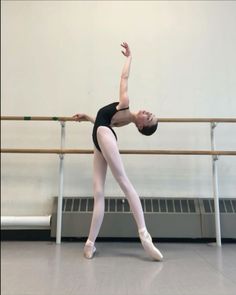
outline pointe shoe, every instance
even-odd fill
[[[94,245],[86,244],[85,243],[84,250],[84,257],[88,259],[92,259],[96,251],[96,249]]]
[[[149,233],[146,231],[145,233],[141,234],[140,235],[141,242],[143,247],[145,250],[154,260],[161,261],[163,260],[163,256],[159,250],[155,247],[152,241],[152,239]]]

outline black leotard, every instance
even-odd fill
[[[98,111],[95,121],[92,135],[93,141],[96,148],[101,152],[101,150],[98,143],[97,136],[97,130],[99,126],[105,126],[111,129],[116,139],[117,139],[116,133],[114,131],[110,126],[112,118],[118,111],[126,110],[130,108],[129,107],[118,110],[117,111],[116,107],[119,103],[120,102],[115,102],[105,106]]]

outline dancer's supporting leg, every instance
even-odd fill
[[[92,220],[89,233],[88,239],[85,245],[84,250],[84,254],[86,258],[92,258],[96,250],[94,244],[97,237],[103,220],[104,214],[104,188],[107,169],[107,165],[106,161],[101,153],[95,148],[94,152],[93,169],[93,180],[94,202],[94,206]]]

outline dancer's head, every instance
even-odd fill
[[[144,110],[140,110],[136,115],[136,125],[140,133],[141,133],[144,135],[149,136],[153,134],[156,131],[158,123],[157,120],[156,116],[151,113]]]

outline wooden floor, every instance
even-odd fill
[[[161,243],[157,245],[164,255],[164,262],[155,262],[148,259],[139,242],[100,242],[96,243],[97,253],[94,259],[90,260],[83,259],[83,242],[64,242],[60,245],[56,245],[55,242],[15,242],[2,242],[1,295],[75,295],[83,294],[90,295],[115,294],[150,295],[154,294],[171,295],[199,295],[204,294],[225,295],[236,294],[236,244],[224,244],[221,249],[211,244],[173,243]]]

